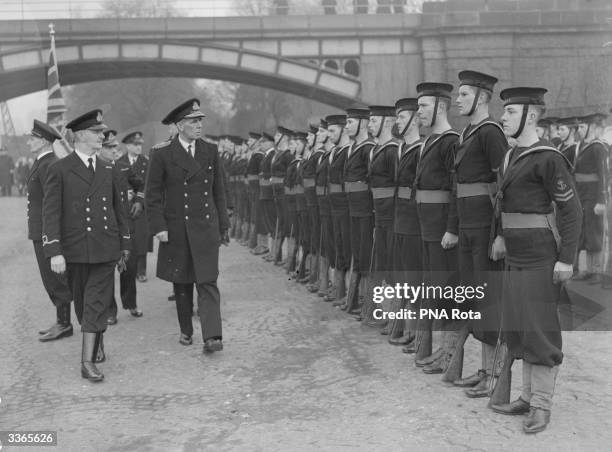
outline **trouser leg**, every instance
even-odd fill
[[[203,340],[212,339],[222,339],[222,327],[220,309],[220,294],[216,281],[213,282],[199,283],[196,286],[198,294],[198,309],[200,320]]]
[[[106,330],[108,318],[113,297],[114,287],[114,281],[115,261],[98,264],[68,264],[69,278],[72,282],[73,292],[75,299],[75,309],[78,315],[79,309],[82,317],[81,324],[81,328],[83,332],[102,332]],[[79,300],[77,302],[77,293]],[[77,303],[80,307],[77,309]]]
[[[125,271],[120,273],[120,293],[123,309],[136,309],[137,305],[136,299],[137,295],[136,280],[138,265],[137,259],[129,258],[127,261]]]
[[[177,316],[181,333],[192,338],[193,334],[193,327],[191,318],[193,313],[193,283],[183,284],[174,283],[173,285],[176,301]]]
[[[137,255],[137,275],[141,276],[145,276],[147,272],[147,254]]]

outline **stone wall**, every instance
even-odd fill
[[[464,69],[479,70],[497,76],[500,80],[496,92],[509,86],[542,86],[550,90],[546,98],[550,113],[555,115],[576,114],[597,110],[607,111],[612,103],[612,46],[604,46],[612,37],[612,4],[610,0],[450,0],[446,2],[425,3],[422,25],[418,34],[422,41],[423,70],[425,79],[448,81],[457,85],[457,73]],[[501,112],[501,102],[496,94],[493,106],[494,112]]]

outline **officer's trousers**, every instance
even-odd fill
[[[96,333],[105,332],[114,294],[114,274],[116,261],[92,264],[82,263],[67,263],[67,269],[68,281],[72,291],[77,318],[81,326],[82,332]]]
[[[211,282],[195,283],[198,296],[197,301],[203,340],[212,339],[222,339],[222,329],[220,309],[220,295],[216,280]],[[174,291],[176,298],[177,315],[181,332],[189,337],[193,336],[193,326],[191,317],[193,313],[193,289],[194,283],[185,284],[173,283]]]

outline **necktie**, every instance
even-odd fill
[[[189,145],[188,146],[188,152],[193,158],[194,156],[192,151],[192,147],[191,144]]]
[[[94,158],[90,157],[88,159],[88,169],[90,172],[92,177],[92,179],[95,174],[94,168],[93,165],[93,159]]]

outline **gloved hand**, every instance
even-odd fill
[[[597,203],[594,207],[594,211],[595,215],[601,216],[605,214],[606,211],[605,204],[601,203]]]
[[[154,235],[160,242],[168,242],[168,231],[161,231]]]
[[[553,283],[560,283],[568,280],[572,277],[573,273],[573,265],[557,261],[555,264],[553,272]]]
[[[63,274],[66,270],[66,263],[65,259],[63,255],[57,255],[50,258],[50,264],[52,271],[58,274]]]
[[[134,219],[138,218],[141,214],[143,210],[143,208],[142,203],[137,201],[132,206],[130,210],[130,216],[133,220]]]

